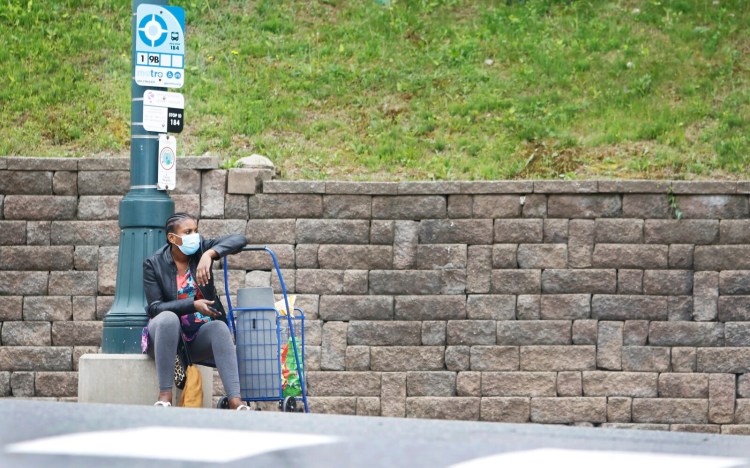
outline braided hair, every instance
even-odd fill
[[[171,215],[166,221],[165,226],[166,236],[170,233],[174,233],[178,225],[187,219],[191,219],[197,223],[197,218],[185,212],[178,212]]]

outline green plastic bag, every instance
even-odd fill
[[[287,343],[282,348],[281,356],[282,374],[282,393],[283,397],[293,397],[300,396],[302,392],[298,369],[294,351],[292,337],[290,337]],[[297,345],[297,354],[302,362],[304,359]],[[303,366],[299,366],[301,367],[304,373]]]

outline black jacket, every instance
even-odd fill
[[[180,316],[196,312],[195,311],[193,298],[178,299],[176,279],[177,269],[171,253],[171,244],[166,244],[144,261],[144,269],[143,273],[145,294],[147,303],[146,311],[151,319],[163,311],[171,311]],[[245,237],[241,235],[230,235],[214,239],[206,239],[202,237],[200,249],[188,259],[189,267],[194,279],[196,275],[196,270],[201,257],[206,250],[213,249],[221,258],[240,251],[247,243]],[[216,301],[211,305],[223,314],[222,320],[226,321],[226,313],[217,295],[214,280],[215,272],[212,273],[208,284],[202,287],[198,286],[204,299]]]

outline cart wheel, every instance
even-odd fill
[[[297,412],[296,398],[292,396],[284,398],[283,402],[280,402],[280,410],[283,412]]]
[[[229,408],[228,397],[226,396],[222,396],[224,397],[221,397],[217,405],[217,408],[220,409],[227,409]]]

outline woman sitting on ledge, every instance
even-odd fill
[[[171,406],[176,354],[181,333],[192,360],[197,362],[211,360],[215,363],[227,394],[230,409],[245,410],[250,408],[241,401],[237,360],[224,309],[217,295],[211,272],[212,261],[237,252],[246,245],[245,236],[231,235],[214,239],[204,239],[198,233],[197,219],[186,213],[175,213],[166,222],[167,244],[144,261],[144,286],[147,304],[146,309],[150,319],[144,330],[142,343],[143,351],[155,358],[160,391],[155,406]]]

